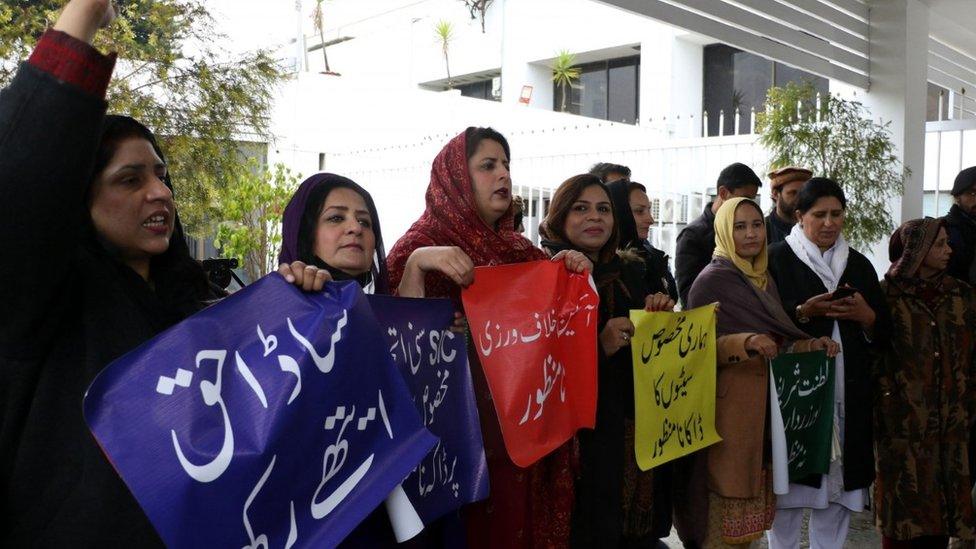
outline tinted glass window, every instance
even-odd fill
[[[566,99],[565,111],[594,118],[634,124],[637,120],[639,101],[639,56],[579,65],[580,77],[573,83],[572,88],[565,91]],[[554,84],[553,109],[557,111],[563,110],[563,87]]]
[[[456,88],[460,91],[462,96],[471,97],[481,99],[493,99],[491,94],[492,88],[492,82],[490,80],[456,86]]]
[[[611,65],[608,72],[608,119],[614,122],[635,123],[638,115],[638,75],[637,66],[633,64],[618,66]]]
[[[594,70],[589,70],[582,73],[579,79],[579,114],[595,118],[607,119],[607,72],[605,67]]]
[[[724,119],[721,135],[735,134],[735,113],[738,108],[740,116],[739,133],[748,133],[750,129],[751,110],[759,111],[763,108],[768,89],[773,85],[784,86],[790,82],[800,83],[809,82],[822,94],[829,94],[829,83],[827,79],[803,71],[724,44],[715,44],[704,47],[703,107],[708,116],[708,135],[719,135],[719,119]]]

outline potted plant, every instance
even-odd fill
[[[560,87],[562,97],[560,111],[566,113],[567,105],[567,88],[571,87],[575,81],[579,79],[580,73],[580,69],[574,66],[575,62],[576,56],[563,48],[557,55],[552,64],[553,82]]]

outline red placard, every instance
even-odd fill
[[[563,263],[546,260],[502,266],[475,268],[475,283],[463,291],[462,298],[475,349],[486,375],[508,454],[516,465],[527,467],[565,443],[580,428],[593,427],[595,423],[597,384],[597,319],[599,298],[588,275],[569,273]]]

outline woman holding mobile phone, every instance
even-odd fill
[[[778,497],[776,517],[768,536],[771,549],[799,547],[803,509],[812,509],[809,526],[810,546],[842,548],[846,538],[851,512],[862,512],[867,502],[867,489],[874,480],[872,422],[873,380],[877,357],[887,339],[890,321],[877,273],[867,258],[849,247],[842,234],[847,203],[843,190],[836,182],[825,178],[813,178],[803,185],[798,198],[797,221],[785,242],[774,244],[769,250],[769,271],[776,282],[783,306],[799,328],[814,337],[827,336],[841,343],[841,353],[835,358],[834,437],[829,473],[825,475],[814,475],[790,486],[788,493]]]

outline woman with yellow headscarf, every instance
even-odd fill
[[[701,452],[707,479],[707,494],[691,495],[697,506],[708,506],[707,520],[701,522],[700,538],[704,547],[748,546],[770,528],[775,512],[766,412],[769,406],[768,360],[785,351],[825,350],[833,357],[839,346],[829,338],[814,339],[797,329],[783,309],[773,280],[767,273],[766,234],[762,211],[754,201],[744,198],[735,198],[725,202],[718,211],[714,222],[716,246],[712,261],[695,280],[689,295],[689,307],[697,307],[718,301],[717,338],[716,428],[723,440]]]

